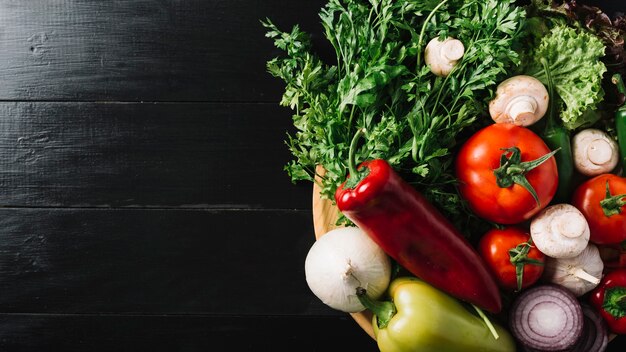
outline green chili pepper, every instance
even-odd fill
[[[374,313],[373,327],[380,352],[393,352],[416,351],[426,352],[467,351],[486,351],[501,352],[516,351],[515,341],[507,330],[496,324],[487,325],[484,320],[470,312],[456,299],[415,277],[399,277],[392,281],[388,290],[391,301],[374,301],[367,296],[365,290],[361,288],[357,289],[357,295],[363,304]]]
[[[574,170],[573,155],[571,145],[570,133],[556,117],[556,106],[555,101],[557,97],[554,91],[554,86],[551,75],[546,60],[542,58],[541,61],[544,67],[548,81],[549,105],[546,113],[547,119],[545,127],[541,134],[542,139],[551,150],[555,150],[560,149],[560,151],[554,155],[557,165],[559,180],[557,191],[553,199],[553,203],[568,203],[570,199],[573,189],[573,180]]]
[[[622,170],[622,174],[626,176],[626,104],[624,104],[616,110],[615,117],[615,124],[617,135],[620,152],[620,158]],[[617,88],[620,94],[626,95],[626,89],[624,83],[620,74],[616,74],[612,76],[612,82],[617,85]]]

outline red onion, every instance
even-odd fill
[[[584,316],[584,330],[581,338],[570,352],[601,352],[606,350],[608,343],[608,330],[605,321],[600,316],[596,310],[586,304],[582,304],[582,309]]]
[[[559,352],[601,352],[605,351],[608,345],[608,330],[605,321],[600,316],[595,309],[585,304],[582,304],[582,309],[584,316],[584,325],[582,334],[573,347]],[[524,347],[525,352],[544,352],[543,350],[533,349],[528,347]]]
[[[510,313],[510,326],[512,334],[517,338],[520,343],[530,349],[546,351],[562,351],[574,347],[582,333],[584,320],[582,308],[575,295],[561,286],[553,284],[546,284],[530,288],[520,294],[513,303]]]

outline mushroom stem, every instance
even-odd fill
[[[533,124],[543,117],[547,111],[550,99],[549,94],[545,86],[537,79],[531,76],[525,75],[518,75],[509,78],[501,82],[496,89],[496,95],[489,103],[489,113],[492,119],[497,123],[512,123],[519,126],[528,126]]]
[[[522,95],[514,98],[509,103],[506,110],[508,114],[513,121],[513,123],[518,120],[526,121],[533,118],[537,109],[537,103],[535,99],[531,96],[526,95]]]
[[[613,153],[611,146],[606,140],[600,139],[593,139],[587,147],[587,157],[593,164],[598,165],[602,165],[610,161]]]
[[[573,156],[576,169],[582,174],[586,176],[594,176],[610,172],[617,166],[619,159],[619,149],[616,141],[605,132],[601,130],[593,128],[589,128],[578,132],[573,138],[572,142]]]
[[[556,219],[552,220],[557,224],[557,231],[564,236],[570,238],[576,238],[581,236],[584,234],[586,227],[585,220],[577,216],[571,216],[570,212],[565,212],[558,215]]]
[[[447,76],[453,69],[464,54],[465,50],[463,43],[457,39],[451,38],[447,38],[443,41],[440,41],[439,38],[433,38],[426,47],[425,52],[425,61],[435,75],[442,76]]]
[[[591,283],[595,285],[599,284],[600,280],[600,279],[588,273],[584,270],[582,268],[578,267],[570,273],[576,277]]]
[[[455,62],[462,58],[464,54],[465,50],[463,43],[457,39],[446,39],[441,46],[440,53],[441,57],[447,59],[448,62]]]

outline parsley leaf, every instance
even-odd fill
[[[294,158],[285,168],[293,181],[314,180],[316,167],[322,165],[326,173],[321,178],[322,197],[334,200],[335,189],[345,180],[348,167],[348,151],[351,139],[358,129],[364,128],[368,131],[364,143],[355,154],[357,162],[375,158],[385,159],[400,173],[455,222],[467,222],[471,214],[456,190],[453,166],[453,151],[465,137],[490,121],[486,107],[496,85],[519,65],[520,59],[516,51],[519,46],[525,13],[513,0],[329,0],[319,14],[326,38],[334,48],[336,63],[324,63],[314,51],[309,36],[294,25],[291,31],[281,31],[268,19],[262,22],[275,45],[285,51],[285,56],[272,59],[267,64],[268,72],[286,83],[280,104],[293,110],[294,135],[288,135],[286,142]],[[465,54],[453,71],[446,77],[436,77],[422,61],[423,51],[429,39],[449,37],[460,39],[465,47]]]

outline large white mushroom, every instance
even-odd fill
[[[590,128],[581,131],[574,135],[572,139],[572,145],[574,164],[577,170],[582,174],[588,176],[594,176],[610,172],[616,167],[619,160],[619,148],[617,143],[604,131],[597,129]]]
[[[424,56],[425,62],[430,68],[431,72],[438,76],[447,76],[462,57],[465,51],[465,48],[462,42],[457,39],[451,38],[449,37],[442,41],[438,38],[434,38],[426,45]]]
[[[520,126],[528,126],[533,124],[543,117],[548,109],[549,95],[545,86],[537,79],[531,76],[525,75],[518,75],[509,78],[501,82],[496,89],[496,94],[489,104],[489,112],[492,119],[497,123],[511,123]]]
[[[588,246],[590,235],[590,230],[587,222],[584,216],[577,208],[569,204],[564,203],[552,205],[547,207],[534,217],[531,222],[530,229],[532,240],[536,247],[547,256],[554,258],[570,258],[578,255]]]

